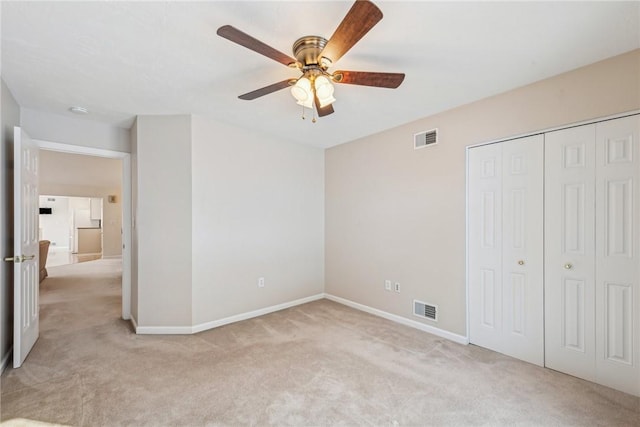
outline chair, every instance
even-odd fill
[[[39,281],[42,282],[48,275],[46,268],[46,264],[49,246],[50,246],[50,241],[46,240],[40,240],[39,243]]]

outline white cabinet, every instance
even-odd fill
[[[636,115],[470,149],[468,160],[468,253],[469,331],[470,342],[525,360],[640,396],[640,132],[640,116]],[[514,165],[523,165],[521,174],[514,173]]]
[[[544,361],[543,348],[543,237],[541,232],[543,219],[543,209],[541,201],[543,189],[543,136],[539,135],[475,148],[469,152],[469,228],[468,233],[469,257],[470,331],[471,342],[542,366]]]

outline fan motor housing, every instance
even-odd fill
[[[320,36],[305,36],[298,39],[293,45],[293,54],[296,59],[303,67],[310,66],[318,66],[324,69],[328,68],[330,61],[328,58],[323,58],[323,63],[320,63],[320,55],[322,51],[327,43],[327,39]],[[324,63],[326,59],[329,63]]]

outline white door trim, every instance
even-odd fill
[[[491,140],[478,143],[472,145],[466,146],[467,154],[469,149],[480,146],[504,142],[507,141],[551,132],[581,126],[627,117],[640,114],[640,110],[633,110],[626,112],[587,120],[578,122],[575,122],[563,125],[534,131],[510,136],[498,139]]]
[[[131,317],[131,249],[132,205],[131,190],[132,186],[131,167],[131,154],[124,152],[53,142],[34,139],[34,141],[40,149],[76,154],[88,155],[101,157],[122,159],[122,197],[123,201],[122,220],[122,228],[123,232],[122,239],[123,246],[122,255],[122,318],[128,321]]]

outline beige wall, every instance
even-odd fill
[[[320,149],[277,141],[202,116],[140,116],[132,130],[132,151],[134,223],[133,246],[132,314],[141,328],[166,327],[189,327],[320,294],[324,286],[324,177],[324,152]],[[266,278],[266,288],[257,288],[258,277]]]
[[[0,257],[13,256],[13,144],[14,126],[20,125],[20,109],[4,81],[0,79],[0,119],[1,123],[0,134],[0,165],[1,169],[0,180]],[[13,340],[13,265],[0,261],[0,361],[8,356]]]
[[[194,116],[192,132],[193,194],[193,321],[196,325],[322,293],[324,286],[324,150],[275,140],[254,132],[223,124],[207,117]],[[265,288],[257,288],[258,277],[265,277]]]
[[[325,258],[325,292],[414,320],[420,320],[411,314],[413,298],[439,305],[439,323],[424,322],[457,334],[466,335],[465,242],[465,147],[487,141],[633,110],[640,109],[640,49],[530,85],[326,150],[325,162],[325,221],[326,225]],[[413,150],[413,133],[439,128],[439,145],[419,150]],[[384,291],[384,279],[401,282],[401,293]]]
[[[121,187],[111,188],[50,183],[41,177],[39,191],[41,195],[60,196],[103,198],[103,219],[102,223],[103,233],[103,257],[116,257],[122,255],[122,198]],[[116,203],[108,203],[108,195],[116,195]]]
[[[139,116],[137,120],[136,145],[136,203],[134,207],[134,233],[137,237],[137,266],[132,269],[137,272],[137,307],[133,311],[138,314],[136,320],[140,326],[192,326],[192,280],[191,249],[192,241],[191,208],[192,204],[191,159],[191,117],[187,115],[173,116]]]

